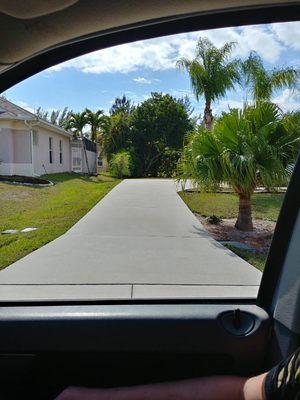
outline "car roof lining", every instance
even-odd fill
[[[286,4],[285,0],[229,0],[225,2],[221,0],[191,0],[187,2],[170,0],[145,0],[141,2],[137,0],[104,0],[100,2],[96,0],[85,0],[71,1],[68,7],[68,1],[64,0],[65,8],[45,15],[41,15],[34,18],[21,18],[16,17],[18,9],[29,10],[30,3],[34,3],[31,8],[31,14],[35,16],[34,9],[38,12],[41,7],[40,3],[46,3],[31,0],[23,3],[29,3],[28,7],[20,7],[20,2],[15,3],[15,12],[6,13],[8,5],[6,0],[0,0],[0,26],[1,38],[10,38],[0,42],[0,63],[15,63],[44,49],[81,36],[138,23],[153,21],[159,18],[195,13],[220,12],[236,8],[280,4]],[[56,1],[51,1],[49,11],[53,11]],[[11,5],[16,2],[12,0]]]
[[[69,40],[69,34],[65,35],[66,41],[45,48],[32,54],[33,49],[29,46],[26,51],[29,55],[20,61],[12,62],[1,60],[0,65],[0,93],[18,82],[54,65],[93,51],[125,43],[178,33],[233,26],[298,20],[300,2],[283,3],[279,0],[275,3],[261,5],[259,0],[246,2],[253,4],[245,7],[232,8],[228,7],[221,9],[191,13],[166,16],[147,21],[143,20],[125,25],[119,25],[115,27],[86,34],[79,37],[75,35]],[[0,14],[0,32],[6,29],[1,24],[1,18],[8,15]],[[4,46],[0,42],[0,61]],[[239,3],[236,1],[227,1],[226,6],[232,3]],[[220,0],[213,2],[215,6],[220,3]],[[17,47],[14,57],[20,52]],[[19,23],[25,21],[18,18]],[[43,43],[49,44],[49,40]],[[43,17],[32,20],[39,20]],[[196,3],[192,0],[190,3]]]

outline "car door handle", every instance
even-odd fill
[[[234,309],[236,310],[226,312],[221,315],[221,323],[224,329],[228,332],[236,336],[244,336],[250,333],[253,329],[255,325],[255,320],[254,316],[247,312],[243,311],[239,309]]]

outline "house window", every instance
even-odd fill
[[[33,145],[37,146],[38,145],[38,141],[39,137],[38,136],[38,132],[36,130],[32,130]]]
[[[49,137],[49,163],[52,164],[53,162],[53,138]]]
[[[59,140],[59,154],[60,164],[64,163],[63,162],[63,144],[62,140]]]

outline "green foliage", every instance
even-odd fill
[[[187,99],[176,99],[169,95],[164,95],[160,93],[152,93],[150,98],[140,104],[130,113],[122,111],[115,113],[108,118],[103,135],[103,147],[109,161],[118,152],[125,150],[131,155],[131,175],[136,176],[171,176],[175,170],[176,166],[183,143],[184,135],[194,127],[189,117],[190,110],[190,104]]]
[[[114,102],[110,110],[110,113],[111,115],[120,114],[120,113],[129,115],[130,114],[134,111],[134,106],[131,101],[132,100],[128,99],[124,94],[122,97],[117,97]]]
[[[112,155],[109,162],[109,167],[110,173],[114,176],[118,178],[130,177],[132,174],[132,158],[130,153],[126,151],[122,150],[117,153]]]
[[[110,160],[111,155],[116,153],[122,149],[128,149],[131,145],[132,142],[131,137],[131,120],[128,114],[120,113],[119,114],[115,114],[109,117],[107,120],[106,126],[104,130],[103,144],[104,152]]]
[[[159,166],[164,157],[164,153],[169,150],[175,150],[179,151],[182,148],[184,137],[192,127],[192,125],[185,107],[182,101],[179,101],[168,94],[164,95],[160,93],[152,93],[150,98],[137,106],[132,116],[132,145],[138,158],[140,159],[142,167],[142,176],[157,176]]]
[[[209,224],[216,225],[220,224],[221,220],[219,217],[213,214],[214,215],[209,216],[207,219],[207,221]]]
[[[232,109],[229,113],[223,113],[220,119],[216,122],[213,131],[209,133],[202,127],[190,137],[183,154],[180,173],[183,179],[191,179],[201,184],[207,190],[214,190],[223,183],[228,183],[239,196],[239,214],[235,227],[242,230],[253,230],[251,211],[251,197],[257,185],[262,185],[270,189],[287,184],[291,171],[291,166],[294,162],[299,150],[300,138],[300,130],[293,117],[288,118],[283,116],[279,108],[274,103],[258,102],[253,106],[245,106],[243,110]]]
[[[205,100],[204,121],[207,128],[210,128],[212,122],[211,103],[216,100],[220,99],[225,96],[227,91],[234,88],[235,84],[240,81],[239,66],[239,60],[228,61],[235,44],[234,42],[225,43],[221,48],[216,48],[208,38],[200,38],[197,44],[196,51],[196,57],[192,60],[186,58],[182,58],[177,61],[177,66],[185,70],[189,73],[192,89],[198,101],[203,95]]]
[[[255,106],[247,106],[241,111],[233,109],[228,113],[224,113],[217,122],[212,133],[208,135],[204,128],[200,128],[191,138],[184,151],[182,173],[185,178],[191,177],[209,189],[213,186],[226,182],[233,187],[236,192],[251,195],[258,183],[270,188],[286,184],[289,176],[287,165],[294,163],[299,147],[300,139],[299,128],[287,129],[288,123],[293,123],[284,119],[278,107],[271,103],[259,103]]]
[[[158,169],[157,170],[157,176],[160,177],[165,178],[169,178],[176,177],[178,163],[182,154],[182,150],[177,150],[166,148],[161,157]]]
[[[43,119],[55,125],[57,125],[63,128],[65,128],[66,125],[72,113],[72,111],[68,110],[68,107],[66,107],[62,110],[53,110],[50,114],[49,111],[45,111],[40,107],[39,106],[35,112],[35,113],[38,117],[39,118]]]
[[[72,131],[74,136],[77,137],[82,137],[83,135],[83,130],[85,126],[87,123],[86,113],[85,111],[83,112],[72,112],[65,126],[65,128]]]
[[[244,78],[244,83],[250,90],[252,96],[255,101],[269,101],[274,93],[275,90],[287,88],[293,89],[296,88],[299,75],[298,71],[296,69],[289,67],[285,68],[268,70],[264,67],[262,59],[259,55],[252,51],[249,56],[241,65],[241,73]]]
[[[89,109],[86,109],[85,112],[86,123],[90,126],[90,139],[95,142],[97,141],[99,136],[102,131],[103,127],[104,127],[106,122],[106,118],[103,110],[98,110],[94,112]]]

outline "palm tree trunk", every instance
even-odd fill
[[[91,140],[94,142],[96,142],[97,138],[97,130],[96,128],[92,128],[91,131]]]
[[[211,107],[211,103],[208,101],[207,100],[205,104],[204,115],[203,122],[207,130],[211,130],[212,128],[213,121],[213,117]]]
[[[237,220],[235,226],[238,229],[244,231],[249,231],[253,230],[252,214],[251,203],[251,196],[248,194],[238,193],[239,199],[239,212]]]

